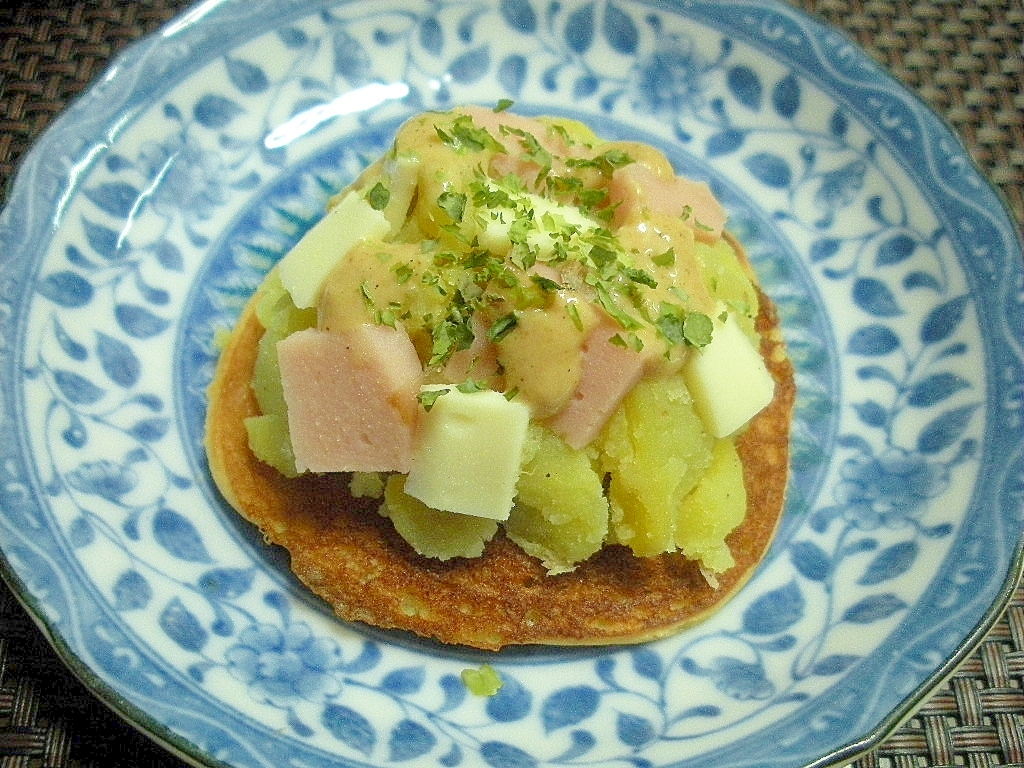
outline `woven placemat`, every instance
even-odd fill
[[[842,30],[948,120],[986,176],[1000,189],[1019,225],[1024,223],[1024,10],[1021,0],[933,0],[926,2],[839,0],[804,0],[796,4]],[[188,4],[173,1],[26,3],[0,9],[0,206],[22,154],[70,100],[82,92],[125,45],[158,28]],[[142,736],[106,708],[64,666],[8,590],[0,584],[0,768],[137,768],[181,768],[185,764]],[[930,695],[914,716],[875,749],[855,762],[855,768],[949,766],[1024,766],[1024,590],[1020,588],[1002,619],[949,680]]]

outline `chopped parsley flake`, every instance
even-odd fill
[[[452,388],[448,386],[439,386],[421,390],[417,396],[417,400],[427,413],[431,410],[439,398],[450,392]],[[453,387],[458,391],[465,394],[470,394],[484,391],[488,389],[483,383],[472,379],[468,379]]]
[[[557,291],[561,286],[556,281],[538,274],[534,274],[530,276],[532,281],[545,292]]]
[[[579,141],[569,131],[564,125],[557,123],[553,123],[548,127],[551,134],[559,137],[563,141],[565,145],[571,147],[582,143],[584,146],[591,147],[589,143]]]
[[[601,268],[614,263],[618,257],[616,251],[599,244],[594,244],[591,248],[589,255],[595,266]]]
[[[525,161],[538,165],[540,169],[537,179],[538,183],[550,173],[553,161],[552,155],[545,149],[534,135],[521,129],[517,129],[502,125],[501,129],[502,135],[512,135],[519,138],[524,151],[522,156]]]
[[[467,115],[459,115],[453,122],[448,131],[444,130],[439,126],[435,126],[436,133],[441,141],[458,153],[475,152],[490,150],[505,152],[505,149],[486,129],[476,126],[471,116]]]
[[[672,304],[663,303],[658,317],[655,321],[655,326],[661,334],[670,344],[677,345],[683,344],[685,340],[684,331],[685,317],[681,309]]]
[[[583,181],[575,176],[566,176],[553,174],[546,177],[545,182],[547,188],[550,193],[556,196],[568,197],[579,195],[582,201],[583,196],[599,190],[585,190],[583,187]]]
[[[705,314],[698,312],[688,311],[679,305],[663,302],[660,308],[660,313],[654,324],[663,337],[671,344],[676,345],[687,344],[697,347],[703,347],[711,341],[713,326],[711,319]]]
[[[583,323],[579,313],[579,309],[576,302],[570,302],[566,304],[566,311],[578,331],[583,331]]]
[[[687,342],[697,347],[701,347],[706,345],[711,342],[712,337],[713,325],[711,320],[707,315],[697,312],[689,312],[686,317],[684,325],[684,336]]]
[[[700,221],[693,217],[693,208],[688,204],[683,207],[681,214],[682,220],[691,224],[695,229],[708,232],[713,231],[714,228]]]
[[[595,292],[598,304],[621,326],[627,330],[636,330],[641,327],[641,323],[620,307],[612,295],[607,285],[603,283],[598,283],[595,287]]]
[[[642,269],[627,266],[622,268],[624,275],[631,281],[645,285],[651,288],[657,288],[658,284],[654,277]]]
[[[413,268],[408,264],[404,263],[400,263],[395,265],[392,269],[396,277],[398,284],[405,284],[413,275]]]
[[[588,168],[595,169],[603,176],[610,176],[616,169],[634,162],[632,157],[622,149],[613,148],[592,158],[566,158],[567,167],[581,169]]]
[[[374,319],[377,324],[388,326],[392,328],[396,328],[397,316],[395,312],[396,307],[389,305],[388,307],[376,310],[374,314]]]
[[[417,397],[418,400],[423,407],[425,411],[429,412],[432,408],[438,398],[446,394],[449,390],[445,388],[438,388],[436,389],[430,389],[422,390]]]
[[[508,192],[503,189],[490,185],[474,182],[472,186],[473,204],[477,207],[492,210],[502,208],[515,209],[515,202]]]
[[[431,357],[428,365],[444,365],[455,351],[469,348],[473,340],[473,334],[469,319],[459,316],[456,309],[450,315],[435,326],[432,335]]]
[[[533,210],[529,209],[525,214],[517,217],[512,223],[509,228],[509,238],[512,243],[525,243],[529,235],[538,229],[533,217]]]
[[[591,209],[595,208],[604,202],[609,194],[606,189],[591,189],[580,192],[580,204],[585,208]]]
[[[438,206],[447,214],[452,221],[457,222],[461,222],[465,212],[467,201],[467,196],[462,193],[446,190],[439,195],[437,202]]]
[[[360,292],[363,297],[364,301],[368,307],[373,307],[375,303],[370,287],[367,281],[364,280],[360,285]]]
[[[667,267],[675,265],[676,256],[673,248],[670,247],[667,251],[662,254],[658,255],[652,257],[652,262],[657,266]]]
[[[537,262],[536,253],[524,242],[514,243],[509,256],[511,261],[517,266],[525,272],[533,266]]]
[[[381,211],[386,208],[390,199],[390,190],[379,180],[366,194],[366,200],[374,210]]]
[[[509,334],[516,326],[518,321],[514,313],[508,313],[495,321],[487,331],[487,337],[489,341],[494,342],[499,341]]]

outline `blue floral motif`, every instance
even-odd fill
[[[852,204],[863,187],[868,167],[866,162],[862,158],[850,162],[837,169],[825,172],[821,176],[821,182],[815,194],[815,202],[823,211],[826,215]]]
[[[238,642],[229,649],[225,656],[228,669],[234,677],[247,684],[254,698],[276,705],[285,705],[301,701],[322,702],[337,695],[341,688],[336,674],[342,665],[341,649],[333,639],[315,636],[308,624],[298,622],[282,627],[270,624],[251,625],[238,634]]]
[[[775,688],[768,679],[764,668],[761,664],[754,662],[745,662],[733,657],[723,656],[715,659],[711,666],[705,668],[694,666],[688,669],[693,674],[710,678],[718,689],[737,701],[769,699],[775,692]]]
[[[711,64],[703,60],[692,38],[677,34],[665,34],[657,41],[655,49],[637,68],[636,93],[635,99],[639,108],[676,119],[681,113],[692,112],[703,103]]]
[[[138,159],[139,168],[146,178],[153,181],[153,193],[147,202],[161,215],[172,217],[184,214],[193,224],[210,218],[215,208],[223,204],[227,200],[229,175],[221,153],[207,149],[185,133],[175,133],[162,142],[152,142],[143,147]]]
[[[942,495],[950,485],[950,471],[947,465],[930,461],[922,454],[899,448],[890,448],[878,455],[860,454],[844,461],[840,469],[840,480],[835,493],[845,520],[856,528],[870,530],[881,527],[898,527],[920,515],[930,500]]]
[[[113,502],[119,502],[124,495],[130,492],[136,487],[138,480],[137,476],[130,465],[116,463],[109,460],[83,462],[77,469],[68,472],[67,479],[71,486],[82,492],[96,495]]]

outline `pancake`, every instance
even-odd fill
[[[541,563],[499,532],[479,558],[442,561],[419,556],[377,511],[380,501],[351,497],[347,474],[308,474],[289,479],[251,454],[243,419],[260,413],[250,385],[261,326],[253,311],[259,295],[250,301],[224,348],[209,393],[206,444],[212,478],[230,506],[261,531],[267,542],[287,549],[294,574],[344,620],[406,631],[441,642],[489,650],[518,645],[601,645],[643,642],[669,635],[706,617],[740,589],[767,552],[783,509],[788,475],[789,435],[795,395],[794,371],[786,355],[777,313],[770,299],[761,293],[758,320],[762,355],[776,383],[774,400],[750,422],[736,443],[743,464],[748,503],[746,519],[726,538],[736,565],[709,580],[696,563],[677,552],[642,559],[623,546],[607,546],[567,574],[549,575]]]

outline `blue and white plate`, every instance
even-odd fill
[[[794,768],[849,760],[895,727],[980,639],[1010,595],[1023,561],[1024,283],[1020,241],[1004,207],[945,125],[841,35],[774,1],[410,0],[323,2],[224,0],[203,3],[126,52],[50,129],[26,158],[0,222],[0,533],[5,575],[72,669],[129,721],[196,764],[236,766],[689,766]],[[778,540],[747,588],[706,623],[658,643],[602,650],[544,648],[486,656],[340,622],[291,578],[285,561],[220,501],[207,472],[202,442],[206,395],[220,340],[265,272],[320,215],[326,199],[388,145],[399,122],[417,111],[512,98],[517,112],[562,114],[588,121],[604,136],[652,142],[686,174],[711,181],[779,311],[800,387],[793,433],[791,490]],[[491,698],[469,694],[459,675],[486,662],[495,666],[505,686]]]

